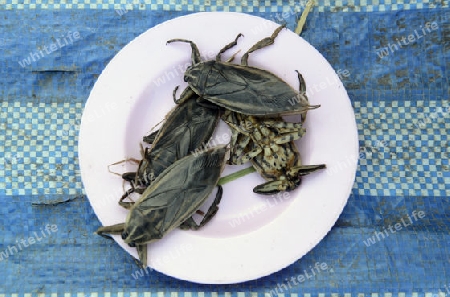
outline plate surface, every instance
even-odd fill
[[[327,233],[335,223],[347,202],[355,176],[358,154],[358,140],[355,119],[349,98],[338,76],[321,54],[299,36],[286,29],[278,35],[274,45],[250,54],[249,64],[273,72],[297,89],[298,83],[295,70],[299,70],[306,82],[310,104],[321,104],[320,108],[308,113],[305,136],[297,142],[304,164],[327,164],[327,168],[304,178],[301,186],[294,191],[272,196],[257,195],[252,192],[253,187],[265,181],[255,172],[225,185],[220,210],[210,223],[198,231],[175,230],[159,241],[149,246],[148,266],[167,275],[192,282],[213,284],[242,282],[271,274],[293,263],[312,249]],[[190,64],[191,50],[189,45],[184,43],[165,44],[168,39],[182,38],[194,41],[198,46],[204,60],[214,59],[219,50],[240,33],[244,34],[237,46],[223,55],[223,60],[239,50],[236,61],[256,42],[270,35],[278,25],[262,18],[240,13],[210,12],[192,14],[171,20],[150,29],[125,46],[109,63],[94,86],[84,110],[79,139],[79,158],[82,178],[89,201],[102,224],[109,225],[124,222],[128,211],[116,204],[123,193],[123,179],[108,172],[108,165],[127,158],[141,159],[139,143],[174,105],[171,92],[178,85],[184,87],[183,72]],[[224,123],[220,123],[213,138],[214,143],[227,143],[230,133]],[[110,168],[116,172],[135,171],[136,164],[124,163]],[[119,236],[114,236],[117,243],[136,258],[136,250],[125,245]],[[226,166],[223,176],[249,166]]]

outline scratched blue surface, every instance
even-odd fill
[[[97,78],[110,59],[127,43],[149,28],[167,20],[193,11],[179,11],[146,5],[144,10],[131,10],[121,16],[109,6],[106,10],[74,9],[48,10],[42,7],[0,11],[0,50],[1,133],[0,144],[0,231],[0,280],[0,294],[70,294],[97,292],[100,297],[109,292],[114,296],[148,292],[168,294],[175,291],[182,296],[212,296],[212,292],[237,294],[292,293],[317,295],[321,293],[381,294],[388,293],[424,296],[428,293],[450,293],[450,181],[448,133],[450,126],[449,76],[450,66],[450,11],[445,3],[418,2],[423,9],[415,9],[418,4],[408,4],[408,10],[400,10],[405,4],[390,2],[382,9],[383,1],[361,5],[360,13],[347,1],[342,6],[324,7],[315,10],[309,15],[303,37],[318,49],[335,69],[347,69],[351,75],[343,80],[353,104],[359,132],[361,152],[355,184],[348,203],[336,225],[320,244],[299,261],[281,271],[260,279],[236,285],[199,285],[179,280],[154,272],[135,278],[139,270],[133,259],[114,243],[93,234],[100,224],[83,193],[77,161],[77,138],[82,108]],[[23,68],[19,63],[45,45],[49,45],[69,31],[79,33],[80,39],[52,53],[43,55]],[[427,22],[435,22],[437,28],[411,43],[395,50],[394,44],[425,26]],[[279,2],[270,1],[263,11],[282,11]],[[317,262],[326,264],[327,268],[312,276],[311,269]],[[17,243],[32,236],[37,242],[26,247]],[[274,12],[248,12],[274,20]],[[231,2],[214,1],[213,8],[229,7]],[[289,279],[304,275],[305,281],[297,285]],[[295,15],[285,20],[292,30],[295,26]],[[0,5],[16,8],[17,4],[6,2]],[[386,47],[389,53],[382,57],[378,53]],[[424,216],[415,220],[419,212]],[[399,10],[391,10],[394,4]]]

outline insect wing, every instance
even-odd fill
[[[200,67],[206,64],[205,69],[209,69],[198,77],[198,86],[194,78],[189,82],[194,90],[208,100],[218,105],[237,112],[252,115],[281,114],[303,109],[307,105],[304,100],[298,99],[301,95],[285,82],[275,75],[267,71],[252,67],[212,61],[209,61],[193,67]]]
[[[184,157],[205,143],[210,139],[219,120],[219,110],[207,108],[200,105],[195,101],[197,97],[193,97],[173,109],[168,116],[162,128],[160,129],[147,158],[148,162],[147,169],[152,172],[152,176],[156,177],[177,160]]]
[[[165,149],[172,143],[180,143],[180,134],[189,133],[190,139],[187,143],[181,143],[181,146],[188,150],[181,156],[183,157],[207,140],[212,136],[214,129],[217,124],[219,116],[219,111],[201,106],[195,101],[199,96],[195,96],[176,106],[168,115],[163,126],[156,137],[152,150],[153,151],[157,151],[161,149]]]
[[[160,232],[164,234],[172,229],[177,227],[183,222],[193,215],[198,208],[203,204],[216,185],[219,179],[224,166],[226,149],[223,145],[203,152],[197,156],[191,155],[177,161],[161,174],[146,190],[130,212],[130,218],[133,211],[137,211],[145,216],[145,220],[160,224]],[[159,217],[164,209],[164,214],[163,218]],[[154,215],[158,216],[158,220],[155,220]]]

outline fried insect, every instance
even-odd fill
[[[111,234],[121,234],[122,238],[129,246],[137,248],[140,260],[143,266],[147,266],[147,244],[160,239],[166,234],[175,228],[180,227],[184,229],[198,229],[209,221],[217,212],[222,193],[220,188],[213,203],[205,215],[201,223],[197,225],[192,216],[206,200],[217,184],[225,164],[228,149],[224,146],[218,146],[207,150],[197,155],[192,154],[176,161],[157,177],[143,193],[138,201],[131,206],[125,222],[110,226],[101,227],[95,232],[100,235]]]
[[[137,171],[124,173],[121,177],[131,183],[132,187],[122,197],[119,203],[123,205],[122,200],[126,198],[130,193],[135,192],[141,193],[166,169],[176,161],[186,156],[205,143],[210,139],[217,125],[219,118],[219,110],[216,108],[211,108],[197,103],[198,96],[194,94],[191,97],[175,106],[167,116],[161,128],[157,131],[143,138],[144,141],[152,145],[151,149],[146,149],[140,162]]]
[[[223,117],[223,119],[231,128],[233,132],[230,143],[231,147],[231,156],[228,163],[238,165],[250,161],[254,167],[258,172],[267,182],[257,186],[252,191],[261,194],[273,194],[282,191],[290,191],[296,189],[301,183],[301,177],[317,170],[326,168],[325,164],[317,165],[302,165],[301,158],[294,141],[302,137],[305,131],[301,123],[290,123],[286,122],[280,117],[261,117],[249,116],[227,111]]]
[[[249,115],[264,116],[300,114],[319,107],[319,105],[310,106],[305,93],[297,91],[279,77],[268,71],[254,67],[248,66],[248,58],[250,53],[268,46],[274,43],[275,39],[284,26],[279,26],[271,36],[263,39],[250,48],[242,57],[240,66],[229,62],[220,60],[222,53],[236,45],[238,39],[242,34],[238,35],[234,41],[226,45],[216,56],[216,60],[206,61],[201,61],[199,49],[195,43],[189,40],[181,39],[172,39],[166,43],[185,42],[191,44],[192,54],[192,65],[188,67],[184,75],[184,80],[188,83],[188,87],[181,93],[180,101],[185,100],[194,94],[198,94],[201,98],[209,101],[224,108],[235,112]]]

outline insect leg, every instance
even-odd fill
[[[131,182],[135,181],[137,173],[135,172],[126,172],[121,175],[122,179],[126,181]]]
[[[237,165],[240,161],[239,162],[239,157],[243,155],[251,139],[250,137],[239,133],[235,130],[234,129],[231,139],[230,145],[231,149],[230,150],[230,157],[228,161],[226,162],[229,164],[233,164]]]
[[[309,101],[307,96],[306,95],[306,85],[305,81],[303,77],[298,70],[294,70],[298,73],[297,74],[299,82],[299,93],[300,91],[299,98],[304,100],[307,105],[309,105]],[[306,116],[307,112],[301,114],[301,123],[304,123],[305,119],[306,121]]]
[[[203,226],[209,222],[212,219],[219,209],[218,205],[219,205],[222,198],[223,192],[223,187],[219,185],[218,186],[218,190],[216,194],[216,196],[212,204],[206,213],[199,225],[199,228]]]
[[[108,166],[108,171],[113,174],[120,176],[124,177],[123,176],[123,174],[121,174],[111,171],[110,167],[112,166],[121,164],[126,162],[131,161],[137,164],[141,161],[133,158],[129,158],[129,159],[122,160],[109,165]]]
[[[302,94],[306,94],[306,85],[305,81],[303,77],[298,70],[294,70],[298,73],[297,74],[299,82],[299,92]],[[307,100],[307,97],[306,98]]]
[[[137,164],[141,161],[133,158],[127,158],[129,159],[122,160],[109,165],[108,167],[111,166],[120,164],[126,162],[131,161]]]
[[[128,210],[132,209],[131,208],[134,204],[134,202],[121,202],[120,200],[119,205]]]
[[[237,45],[237,40],[244,35],[240,33],[241,34],[238,34],[234,41],[233,41],[225,46],[226,47],[222,48],[216,56],[216,61],[220,61],[221,59],[221,54],[228,50]]]
[[[187,231],[185,230],[190,230],[193,228],[190,226],[195,226],[196,224],[193,218],[191,217],[187,219],[187,220],[180,224],[179,228],[182,230]]]
[[[135,183],[131,182],[131,188],[126,191],[122,196],[119,201],[118,204],[126,209],[130,209],[134,204],[134,202],[123,202],[123,200],[127,198],[132,193],[136,192],[142,194],[142,193],[145,189],[146,188],[140,189],[142,188],[135,188],[134,184]]]
[[[305,129],[300,129],[302,130],[294,131],[289,133],[285,133],[273,138],[273,142],[279,145],[280,144],[288,143],[288,142],[296,140],[301,138],[305,133]]]
[[[225,61],[229,63],[230,63],[234,60],[236,55],[241,51],[239,50],[233,54],[230,58]]]
[[[212,204],[207,211],[202,220],[199,224],[196,223],[192,217],[191,217],[181,224],[180,227],[182,230],[186,230],[190,229],[193,230],[197,230],[208,223],[214,216],[217,212],[219,208],[218,206],[220,203],[223,193],[223,188],[219,184],[218,188],[218,192],[217,190],[216,196]]]
[[[236,158],[233,164],[236,165],[240,165],[245,163],[249,161],[260,154],[263,150],[260,146],[258,146],[253,149],[253,150],[246,152],[246,154]]]
[[[136,245],[136,247],[140,261],[143,267],[143,268],[147,267],[147,244],[139,244],[141,245]]]
[[[226,123],[233,129],[245,135],[250,136],[250,135],[249,131],[248,131],[242,127],[242,124],[243,122],[237,119],[237,114],[232,112],[231,113],[227,113],[222,116],[222,120]]]
[[[303,127],[302,123],[298,123],[286,122],[282,119],[278,119],[276,120],[265,120],[261,126],[267,127],[271,128],[276,129],[276,132],[281,134],[283,133],[287,133],[296,131],[300,131]]]
[[[195,92],[189,87],[186,88],[182,93],[178,99],[176,97],[176,93],[178,89],[178,86],[174,89],[173,94],[173,99],[175,104],[178,104],[182,103],[191,98],[191,96],[195,95]]]
[[[118,224],[110,226],[103,226],[98,229],[97,228],[96,234],[106,238],[110,239],[110,237],[104,234],[122,234],[125,228],[125,223],[121,223],[119,224]]]
[[[281,191],[288,191],[292,190],[296,188],[300,185],[302,176],[307,175],[317,170],[323,169],[327,168],[325,164],[319,165],[298,165],[291,168],[287,170],[286,175],[283,179],[278,180],[265,183],[266,184],[259,185],[252,190],[256,193],[265,194],[269,194],[278,193],[275,191],[277,187]],[[298,163],[301,163],[299,159]]]
[[[327,168],[325,164],[321,164],[319,165],[302,165],[293,167],[288,171],[289,175],[293,175],[298,176],[298,177],[307,175],[317,170],[323,169]]]
[[[255,156],[251,155],[249,156],[247,155],[252,153],[251,152],[247,154],[245,152],[250,142],[251,138],[247,136],[240,134],[239,135],[239,140],[232,149],[230,153],[230,157],[227,163],[230,164],[234,165],[243,164],[247,162],[249,160]]]
[[[192,53],[191,57],[193,65],[201,62],[200,54],[199,50],[197,46],[194,42],[188,40],[182,39],[173,39],[168,41],[167,41],[166,45],[167,44],[174,42],[183,42],[188,43],[191,45]]]
[[[256,186],[253,190],[254,194],[255,193],[267,195],[274,194],[283,191],[287,190],[288,186],[288,184],[287,180],[277,180],[273,181],[270,181],[260,185]]]
[[[248,65],[248,60],[249,54],[259,49],[261,49],[268,46],[273,44],[275,39],[279,33],[284,27],[285,29],[285,25],[282,25],[276,29],[270,37],[267,37],[261,40],[254,45],[242,56],[241,61],[241,65],[246,66]]]
[[[243,127],[242,123],[246,123],[240,117],[238,120],[238,114],[230,112],[232,113],[226,113],[222,118],[230,127],[233,131],[231,142],[232,151],[231,152],[230,159],[228,160],[228,164],[239,165],[243,164],[247,162],[256,156],[263,151],[261,147],[257,146],[252,150],[242,154],[246,149],[252,139],[254,143],[258,143],[255,139],[255,135],[254,135],[245,129],[246,125]]]
[[[119,199],[121,200],[117,203],[121,206],[126,209],[130,210],[131,208],[135,203],[136,202],[123,202],[123,199]]]
[[[147,136],[145,136],[143,137],[143,141],[149,144],[152,144],[156,138],[157,134],[158,134],[159,130],[157,130],[153,132]]]
[[[100,227],[95,233],[105,238],[110,239],[111,239],[111,237],[104,234],[113,234],[118,235],[116,234],[122,235],[123,232],[125,228],[125,223],[122,223],[110,226]],[[147,266],[147,247],[146,243],[141,245],[136,245],[136,247],[138,252],[139,258],[144,268],[145,267]]]

